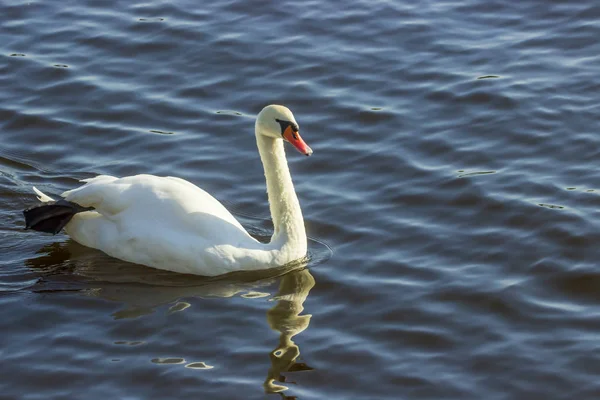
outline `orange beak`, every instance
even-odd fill
[[[299,132],[294,132],[291,125],[285,129],[283,134],[283,138],[290,143],[301,153],[307,156],[309,156],[313,153],[312,149],[308,146],[300,136]]]

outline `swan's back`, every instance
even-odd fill
[[[149,220],[162,220],[166,213],[172,223],[185,224],[192,213],[204,213],[223,220],[239,229],[243,230],[242,226],[222,204],[209,194],[197,186],[183,179],[172,177],[160,177],[149,175],[139,175],[121,178],[102,175],[91,179],[85,180],[86,184],[78,188],[63,193],[63,197],[67,200],[86,207],[94,207],[96,211],[104,216],[108,217],[124,213],[128,215],[137,214],[142,214]]]

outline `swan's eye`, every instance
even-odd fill
[[[289,137],[286,137],[286,132],[289,128],[289,131],[288,136],[290,133],[294,140],[298,140],[299,138],[298,134],[299,130],[299,129],[298,125],[290,121],[284,121],[277,119],[275,120],[280,124],[281,128],[281,134],[284,139],[289,141]]]

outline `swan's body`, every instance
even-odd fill
[[[239,270],[254,270],[276,267],[304,257],[307,252],[307,242],[302,213],[295,193],[284,152],[282,136],[307,156],[312,152],[299,136],[296,122],[290,111],[283,106],[267,106],[258,116],[255,130],[259,152],[264,166],[271,212],[275,229],[271,242],[264,244],[251,237],[229,211],[211,195],[193,184],[180,178],[141,175],[119,178],[103,175],[85,181],[85,185],[62,194],[65,201],[84,207],[94,207],[93,211],[77,212],[65,226],[66,232],[76,241],[84,245],[101,250],[109,255],[127,261],[176,272],[211,276]],[[41,201],[50,202],[51,198],[36,190]]]

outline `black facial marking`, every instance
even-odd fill
[[[298,126],[294,123],[287,121],[276,119],[276,123],[277,122],[280,124],[281,128],[281,135],[283,136],[284,133],[288,126],[291,126],[293,134],[294,139],[298,139],[297,133],[299,130]]]
[[[280,125],[281,129],[281,135],[283,135],[286,129],[290,124],[290,122],[289,121],[285,121],[277,119],[276,118],[276,123],[277,121]]]

